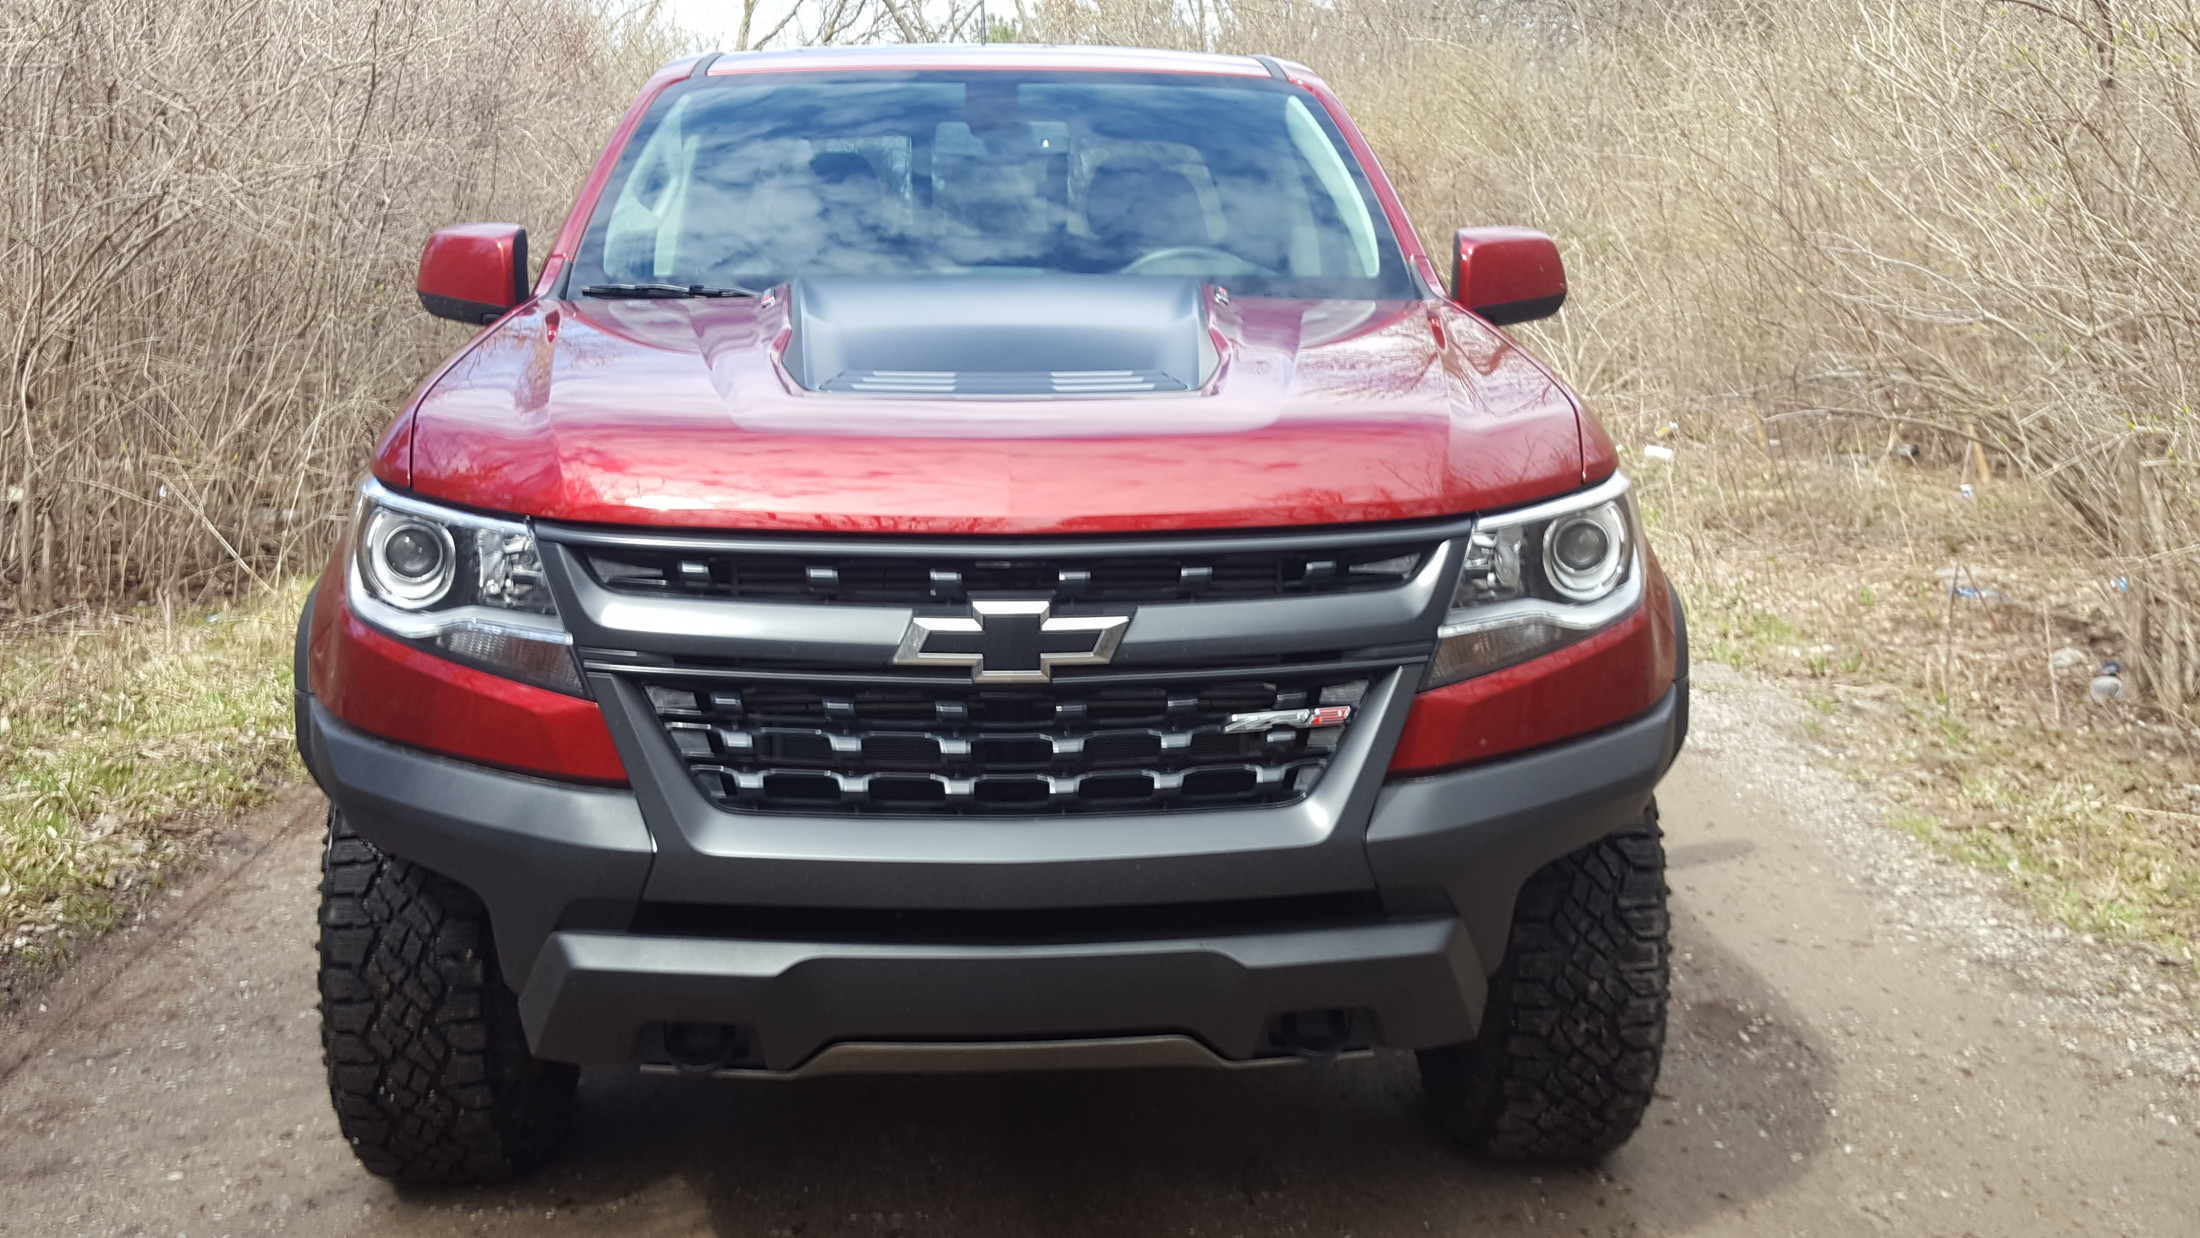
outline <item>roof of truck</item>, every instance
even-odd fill
[[[1293,79],[1313,76],[1302,66],[1250,56],[1130,48],[1000,43],[996,44],[892,45],[824,47],[722,54],[708,61],[708,76],[791,71],[901,69],[1022,69],[1204,74],[1252,77],[1278,76],[1287,71]]]

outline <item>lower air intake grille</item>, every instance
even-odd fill
[[[1126,812],[1284,804],[1300,800],[1316,786],[1368,688],[1366,678],[1280,673],[1271,678],[1165,686],[1047,685],[1004,690],[940,683],[887,688],[777,682],[651,682],[646,694],[703,793],[725,809],[748,812],[997,815]]]

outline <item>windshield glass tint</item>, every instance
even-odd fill
[[[1197,77],[983,71],[859,75],[791,74],[682,83],[659,98],[627,146],[591,221],[570,285],[661,283],[759,287],[807,275],[1119,273],[1203,278],[1247,294],[1402,299],[1416,295],[1396,242],[1358,164],[1315,99],[1284,83]]]

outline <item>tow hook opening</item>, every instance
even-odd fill
[[[638,1038],[636,1057],[645,1065],[670,1066],[685,1074],[707,1074],[733,1068],[757,1068],[763,1065],[752,1030],[743,1025],[701,1022],[663,1022],[646,1025]]]
[[[1345,1052],[1371,1048],[1377,1040],[1373,1011],[1341,1008],[1290,1012],[1279,1015],[1270,1021],[1266,1035],[1267,1048],[1273,1054],[1289,1055],[1309,1060],[1326,1060]]]

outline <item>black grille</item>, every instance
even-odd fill
[[[1206,553],[986,557],[981,555],[873,556],[755,552],[716,552],[589,546],[580,555],[596,582],[615,591],[757,600],[897,604],[953,602],[991,593],[1052,596],[1057,602],[1174,602],[1328,594],[1394,588],[1413,578],[1435,546],[1428,540],[1324,548],[1300,543],[1283,548]]]
[[[1033,814],[1153,810],[1284,804],[1303,798],[1316,785],[1368,689],[1367,675],[1331,671],[1176,685],[1043,685],[1002,689],[936,682],[885,687],[817,683],[651,680],[647,696],[701,789],[718,805],[736,811],[910,814]]]

